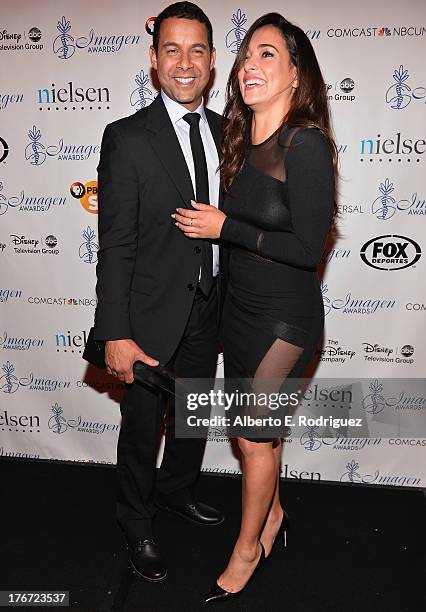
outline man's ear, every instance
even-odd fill
[[[155,50],[153,46],[151,45],[149,49],[149,52],[151,64],[152,68],[157,69],[157,55]]]
[[[211,54],[210,69],[211,70],[215,67],[216,61],[216,49],[213,47]]]

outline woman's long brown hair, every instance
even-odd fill
[[[337,173],[337,148],[332,134],[330,116],[325,83],[312,45],[305,33],[297,26],[291,23],[278,13],[268,13],[255,21],[249,29],[239,49],[227,83],[226,98],[221,146],[222,154],[221,167],[221,182],[224,189],[228,190],[234,179],[241,169],[244,162],[247,146],[250,141],[252,117],[253,112],[244,102],[239,88],[238,73],[246,57],[250,41],[254,32],[263,26],[272,25],[280,31],[286,43],[291,61],[297,70],[298,86],[291,97],[290,108],[282,123],[290,127],[315,127],[321,130],[329,144],[332,152],[334,168]]]

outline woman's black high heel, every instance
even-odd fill
[[[284,509],[283,513],[284,512],[280,526],[278,531],[274,539],[272,544],[271,549],[267,557],[265,557],[265,560],[269,558],[272,552],[274,545],[277,541],[282,540],[284,547],[287,547],[289,523],[289,518],[288,514]]]
[[[265,560],[265,551],[262,543],[259,541],[261,548],[261,554],[256,566],[251,576],[246,584],[240,591],[236,592],[229,592],[223,589],[215,582],[204,601],[204,606],[211,603],[218,602],[233,599],[242,594],[248,583],[253,577]]]

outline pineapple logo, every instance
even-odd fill
[[[137,111],[149,105],[154,99],[153,93],[147,85],[149,84],[149,77],[142,69],[140,73],[135,75],[135,81],[138,86],[137,88],[133,90],[130,96],[130,102],[131,106],[136,108]]]
[[[406,82],[409,77],[408,70],[404,69],[403,65],[400,65],[399,69],[394,71],[393,76],[395,83],[391,86],[389,88],[386,93],[386,101],[393,109],[400,110],[406,108],[411,101],[411,88]]]
[[[239,51],[242,41],[244,38],[247,31],[243,27],[247,21],[245,13],[242,13],[241,9],[238,9],[236,13],[232,15],[231,21],[234,26],[228,33],[226,36],[226,46],[231,52],[235,54]]]

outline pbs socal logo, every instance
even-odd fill
[[[405,236],[392,234],[375,237],[369,240],[361,247],[360,256],[364,263],[373,268],[387,271],[404,269],[414,265],[421,258],[421,248],[419,244],[412,239]]]
[[[148,34],[152,36],[154,32],[154,25],[156,18],[155,16],[150,16],[152,17],[148,17],[145,23],[145,29],[147,33]]]
[[[70,188],[70,192],[73,197],[79,200],[83,208],[88,212],[94,214],[98,214],[98,185],[97,181],[91,181],[84,183],[78,181],[71,184]]]

